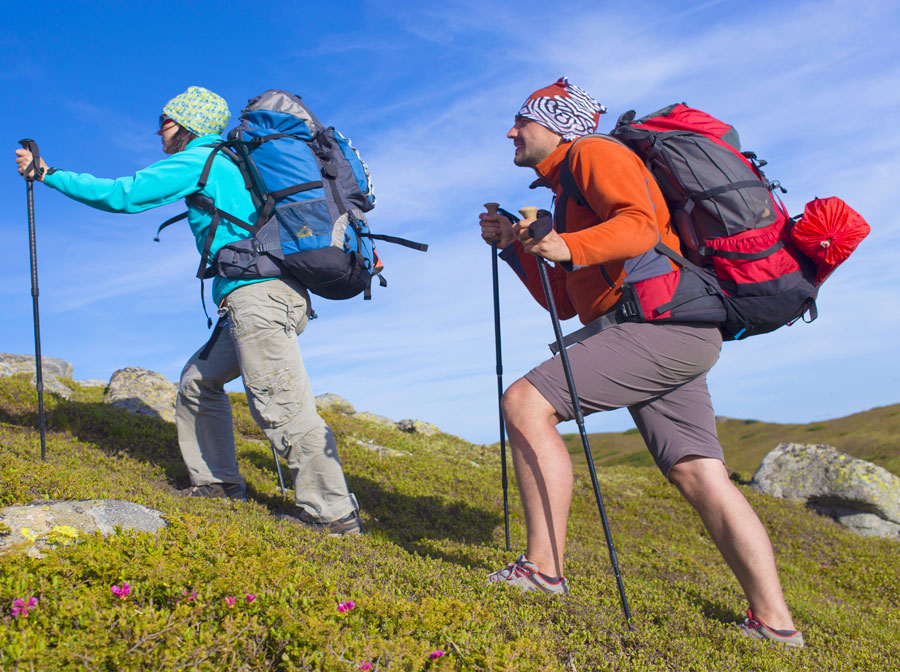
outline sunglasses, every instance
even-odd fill
[[[163,114],[159,118],[159,130],[161,130],[169,123],[176,123],[171,118]]]

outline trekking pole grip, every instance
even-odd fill
[[[529,225],[529,235],[533,238],[539,240],[549,234],[552,229],[552,219],[548,216],[541,216],[542,212],[538,208],[531,206],[519,208],[519,212],[524,219],[533,219],[538,218],[533,223]]]
[[[19,141],[20,145],[32,154],[32,162],[26,170],[26,175],[24,176],[27,181],[32,181],[35,179],[40,179],[43,174],[43,169],[41,166],[39,150],[37,143],[31,139],[27,138]],[[29,177],[27,174],[30,168],[34,170],[33,174]]]

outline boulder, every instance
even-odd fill
[[[353,415],[357,412],[351,403],[338,395],[331,393],[326,393],[315,397],[316,404],[318,411],[327,410],[348,415]]]
[[[134,414],[160,418],[169,422],[174,422],[175,406],[177,386],[160,374],[142,368],[126,367],[113,373],[104,396],[104,402]]]
[[[779,445],[764,457],[750,484],[764,494],[801,502],[818,511],[833,518],[843,525],[861,534],[886,537],[900,540],[900,478],[877,465],[841,452],[830,446],[788,443]]]
[[[115,534],[116,528],[146,532],[154,532],[167,525],[160,512],[131,502],[120,500],[87,500],[83,501],[58,501],[40,502],[0,509],[0,556],[19,550],[33,557],[43,557],[48,550],[75,543],[86,535],[98,532],[104,536]]]
[[[397,429],[397,422],[387,417],[376,414],[367,411],[356,413],[355,418],[375,423],[393,429]]]
[[[72,389],[60,381],[59,378],[72,379],[74,370],[73,365],[65,360],[53,357],[41,356],[42,368],[42,378],[45,391],[55,393],[65,398],[70,398],[73,393]],[[6,377],[22,373],[30,374],[32,384],[36,386],[36,358],[32,355],[20,355],[0,353],[0,377]]]
[[[440,432],[440,429],[435,425],[418,420],[412,419],[402,419],[396,423],[398,428],[402,431],[409,433],[417,433],[427,435],[431,435]]]

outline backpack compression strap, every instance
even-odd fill
[[[402,238],[394,236],[382,234],[376,234],[365,232],[363,232],[359,235],[373,239],[401,245],[416,250],[426,252],[428,249],[428,244],[419,243]]]

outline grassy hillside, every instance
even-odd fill
[[[780,443],[792,442],[830,445],[844,452],[875,463],[900,476],[900,403],[866,411],[842,418],[807,424],[783,424],[725,418],[719,418],[717,425],[718,434],[725,453],[727,466],[746,479],[751,477],[763,457]],[[652,466],[653,462],[637,430],[632,429],[622,433],[596,433],[588,436],[596,464],[608,466],[619,465]],[[584,463],[582,443],[579,434],[568,434],[563,437],[571,454],[580,464]]]
[[[634,632],[625,628],[587,473],[577,470],[568,564],[571,598],[555,599],[485,585],[485,575],[513,558],[504,548],[500,477],[496,452],[447,435],[413,436],[340,414],[325,415],[335,431],[350,484],[362,504],[366,535],[332,540],[274,519],[282,507],[270,451],[249,416],[243,395],[233,395],[240,464],[249,484],[250,503],[181,499],[173,491],[188,484],[171,423],[133,416],[101,404],[99,389],[79,389],[72,400],[48,398],[48,462],[40,463],[34,389],[23,376],[0,380],[0,506],[22,504],[38,499],[123,498],[164,511],[171,525],[157,535],[121,533],[107,540],[94,536],[35,560],[23,556],[0,558],[0,666],[1,670],[441,670],[664,671],[887,670],[900,668],[900,579],[896,570],[897,543],[857,536],[798,506],[745,492],[771,532],[789,602],[809,644],[803,651],[783,651],[737,637],[733,629],[746,607],[738,587],[695,516],[653,468],[624,465],[598,470],[633,614]],[[517,499],[511,498],[513,553],[523,547],[524,531]],[[39,605],[25,617],[11,616],[12,600],[34,596]],[[384,457],[360,445],[368,441],[409,454]],[[126,580],[133,588],[128,598],[115,597],[109,588]],[[338,611],[338,604],[353,600],[353,610]]]

